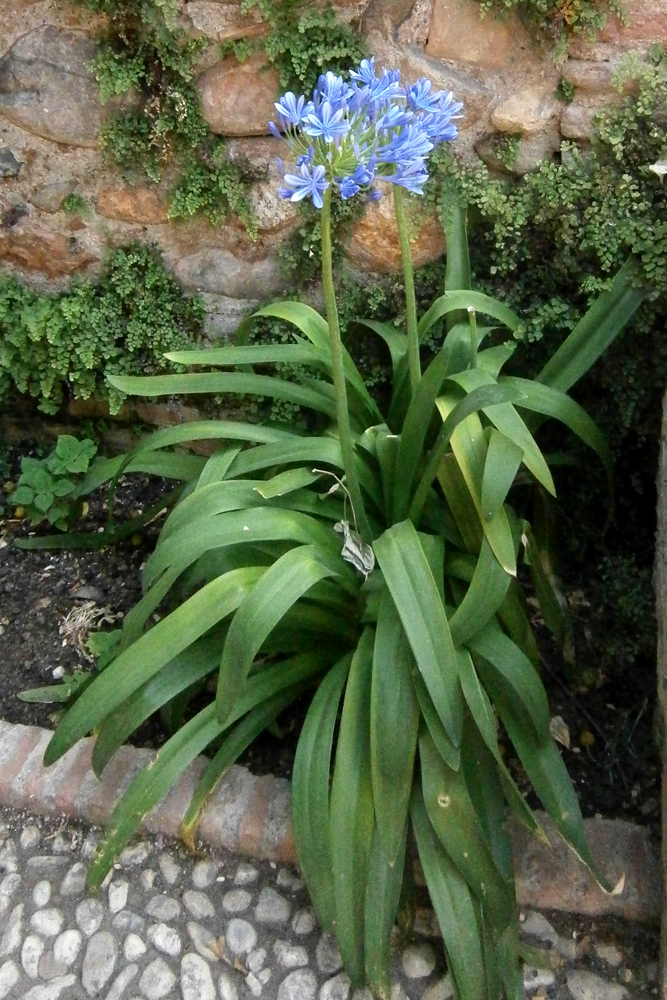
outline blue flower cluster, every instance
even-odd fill
[[[422,78],[410,87],[400,83],[400,70],[386,71],[377,77],[373,59],[362,61],[358,68],[350,71],[351,83],[331,72],[321,75],[311,101],[287,91],[276,103],[278,123],[269,122],[271,134],[286,142],[296,163],[296,172],[284,173],[285,186],[278,190],[279,196],[296,202],[310,196],[316,208],[322,208],[324,193],[333,182],[344,200],[362,192],[373,201],[381,196],[373,184],[379,178],[421,195],[427,178],[426,157],[441,142],[454,140],[458,132],[453,122],[463,107],[454,100],[452,93],[433,91],[429,80]]]

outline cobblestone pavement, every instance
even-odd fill
[[[318,928],[302,882],[293,870],[273,863],[246,861],[229,854],[195,857],[160,837],[139,841],[124,851],[100,892],[89,896],[84,887],[86,868],[100,836],[99,831],[7,810],[0,812],[0,1000],[88,1000],[251,1000],[372,1000],[369,991],[352,989],[331,939]],[[617,921],[587,922],[526,910],[522,915],[526,942],[542,949],[544,968],[525,967],[526,997],[561,1000],[644,1000],[657,995],[656,935]],[[452,995],[430,909],[419,910],[414,941],[395,950],[392,1000],[448,1000]]]

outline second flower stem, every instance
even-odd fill
[[[402,259],[405,285],[409,369],[411,390],[414,392],[421,379],[421,373],[416,304],[412,263],[407,222],[405,213],[402,188],[394,183],[393,188],[394,205]]]
[[[336,402],[336,415],[346,484],[349,494],[357,529],[360,533],[364,542],[368,543],[372,542],[372,535],[365,509],[355,463],[355,449],[350,424],[347,397],[343,347],[341,339],[333,275],[331,236],[331,185],[323,194],[323,205],[321,217],[323,287],[329,331],[332,370]]]

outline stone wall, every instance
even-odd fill
[[[272,115],[278,80],[256,55],[241,65],[232,55],[221,59],[214,44],[202,59],[198,80],[205,115],[213,131],[229,138],[229,155],[238,162],[254,166],[263,177],[253,188],[252,201],[258,217],[259,237],[254,243],[234,220],[216,228],[203,221],[169,222],[164,188],[157,186],[129,186],[102,168],[97,138],[105,112],[99,105],[97,85],[88,68],[94,49],[95,19],[67,0],[0,0],[0,264],[42,291],[64,288],[74,275],[92,276],[109,246],[134,238],[159,244],[167,263],[187,289],[203,293],[208,306],[211,333],[227,334],[257,301],[280,291],[283,283],[274,250],[296,222],[292,204],[277,199],[274,160],[280,146],[267,134],[266,123]],[[493,139],[502,133],[522,136],[512,171],[522,175],[558,150],[561,137],[586,142],[594,113],[605,103],[617,99],[611,84],[612,69],[630,49],[642,53],[655,41],[667,43],[667,0],[625,0],[631,23],[626,27],[611,18],[595,43],[575,39],[566,61],[559,67],[513,14],[502,20],[479,17],[477,0],[336,0],[339,19],[360,25],[379,67],[399,67],[409,81],[427,75],[438,89],[452,90],[466,107],[456,148],[463,158],[479,157],[498,169]],[[356,226],[345,249],[352,263],[370,272],[398,270],[400,257],[388,198],[368,206],[366,216]],[[182,21],[192,33],[215,42],[264,32],[266,28],[257,13],[243,17],[235,0],[193,0],[182,3]],[[435,220],[427,220],[416,233],[414,248],[418,264],[435,259],[443,252],[443,237]],[[63,200],[75,190],[93,206],[87,217],[73,217],[62,210]],[[574,100],[566,105],[554,96],[561,75],[574,87]]]

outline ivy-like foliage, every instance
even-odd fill
[[[560,60],[566,53],[571,36],[581,34],[592,41],[605,24],[608,13],[613,13],[624,23],[629,23],[622,0],[481,0],[481,10],[483,15],[492,12],[497,14],[516,8],[521,18],[533,32],[552,43],[555,60]]]
[[[0,399],[12,388],[37,398],[42,412],[55,413],[66,395],[84,399],[94,395],[108,398],[111,412],[118,412],[124,396],[106,384],[105,374],[134,374],[158,371],[168,366],[161,355],[196,344],[202,333],[205,310],[200,299],[186,296],[174,278],[166,271],[156,251],[138,244],[116,249],[106,261],[98,281],[76,281],[66,293],[52,296],[35,293],[7,274],[0,274]]]
[[[271,29],[261,41],[269,62],[276,68],[282,90],[291,90],[297,93],[307,93],[315,87],[319,75],[326,71],[347,75],[350,67],[358,64],[368,53],[362,35],[348,26],[338,23],[333,5],[329,2],[321,9],[300,0],[241,0],[241,11],[245,12],[258,7]]]

